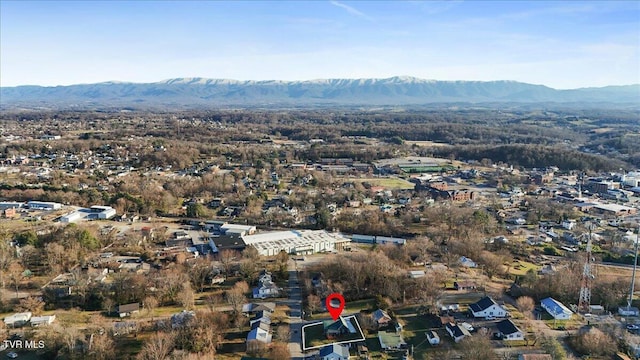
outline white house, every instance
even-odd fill
[[[260,298],[262,299],[270,297],[276,297],[280,294],[280,289],[276,285],[276,284],[272,282],[272,277],[270,273],[266,271],[262,271],[259,277],[258,282],[258,286],[253,289],[253,298]]]
[[[347,346],[339,344],[334,343],[323,347],[320,350],[319,356],[321,360],[349,360],[349,351]]]
[[[459,262],[462,266],[467,267],[473,268],[477,267],[477,264],[472,260],[464,256],[462,256],[461,258],[460,256]]]
[[[52,324],[55,320],[55,315],[50,315],[52,316],[43,316],[31,317],[30,322],[33,327],[37,327],[43,325],[48,325]]]
[[[554,319],[559,320],[569,320],[572,316],[573,312],[560,302],[550,297],[541,300],[541,307],[547,311]]]
[[[503,340],[509,341],[520,340],[524,340],[524,334],[511,320],[507,319],[501,321],[497,323],[497,326],[499,333]]]
[[[32,312],[23,312],[21,313],[17,313],[4,318],[4,321],[5,325],[12,327],[16,327],[24,325],[30,320],[32,316]]]
[[[576,225],[576,221],[574,220],[564,220],[561,225],[562,225],[563,228],[567,230],[572,230]]]
[[[629,307],[625,306],[623,307],[619,307],[618,310],[619,315],[624,316],[639,316],[640,314],[640,310],[636,307]]]
[[[255,326],[249,333],[246,340],[247,350],[250,351],[260,347],[258,343],[268,344],[271,343],[272,337],[268,329],[261,326]]]
[[[449,334],[454,340],[456,343],[460,341],[466,336],[471,336],[470,332],[465,328],[458,325],[452,323],[448,323],[447,325],[446,323],[446,329]]]
[[[507,316],[507,311],[490,297],[484,297],[477,302],[470,305],[469,309],[474,317],[478,318],[495,317],[499,318],[503,318]]]
[[[435,331],[427,331],[425,334],[429,342],[432,346],[435,346],[440,344],[440,339],[438,335]]]
[[[279,289],[274,283],[270,282],[259,283],[259,286],[253,289],[253,298],[258,298],[263,299],[271,297],[278,297],[279,293]]]

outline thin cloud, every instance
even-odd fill
[[[373,22],[373,18],[358,10],[351,6],[345,4],[338,1],[330,1],[331,4],[337,7],[339,7],[345,10],[349,13],[368,20]]]

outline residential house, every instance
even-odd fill
[[[31,317],[30,322],[33,327],[37,327],[43,325],[48,325],[52,324],[55,320],[56,316],[55,315],[52,315],[48,316],[43,316]]]
[[[189,234],[185,231],[177,231],[173,233],[172,238],[166,240],[165,242],[165,246],[169,247],[180,246],[187,246],[190,239],[190,238]]]
[[[16,313],[12,315],[8,316],[4,318],[4,322],[7,327],[17,327],[22,326],[29,322],[32,316],[32,312],[24,312],[20,313]]]
[[[353,334],[357,332],[357,331],[351,321],[345,319],[345,318],[341,316],[335,321],[325,321],[323,325],[324,325],[324,333],[328,339],[334,339],[346,334]]]
[[[378,337],[380,345],[383,350],[391,350],[404,349],[408,346],[400,334],[392,332],[380,331],[378,333]]]
[[[377,326],[378,328],[382,328],[388,326],[392,319],[385,311],[381,309],[377,309],[372,313],[372,317],[374,322]]]
[[[547,311],[554,319],[559,320],[567,320],[571,318],[573,314],[573,312],[560,302],[550,297],[541,300],[541,307]]]
[[[134,313],[137,313],[140,309],[140,304],[138,303],[132,303],[128,304],[118,305],[117,312],[121,318],[124,317],[130,316]]]
[[[363,341],[360,343],[356,344],[356,350],[357,354],[360,359],[369,359],[369,355],[368,348]]]
[[[271,343],[272,336],[267,328],[265,331],[264,327],[256,326],[248,333],[246,341],[247,352],[251,352],[259,349],[266,345]]]
[[[321,360],[349,360],[349,350],[347,346],[339,344],[334,343],[323,347],[320,349],[319,356]]]
[[[271,315],[272,313],[268,311],[259,311],[254,314],[254,315],[250,320],[250,324],[252,327],[254,323],[259,322],[269,325],[271,324]]]
[[[455,322],[455,318],[451,316],[447,315],[443,316],[439,316],[440,324],[441,327],[445,327],[448,323],[453,323]]]
[[[451,323],[447,323],[445,327],[450,336],[453,338],[456,343],[460,341],[466,336],[471,336],[470,332],[465,328],[456,324]]]
[[[435,346],[440,344],[440,339],[438,335],[435,331],[427,331],[425,334],[429,342],[432,346]]]
[[[172,329],[182,328],[183,327],[188,324],[191,320],[195,318],[196,315],[194,311],[190,311],[184,310],[182,312],[176,313],[171,316],[171,325]]]
[[[114,336],[115,335],[128,334],[132,332],[134,332],[138,329],[138,325],[137,322],[133,321],[121,321],[113,323]]]
[[[464,256],[462,256],[461,258],[460,256],[459,262],[461,265],[462,266],[466,267],[473,268],[477,267],[477,264],[472,260]]]
[[[244,304],[242,308],[242,312],[245,313],[255,313],[261,311],[267,311],[271,313],[275,311],[276,304],[272,302],[263,302],[261,303],[254,303]]]
[[[470,305],[469,308],[474,317],[479,318],[493,317],[497,317],[502,318],[507,316],[507,311],[490,297],[484,297],[477,302]]]
[[[639,316],[640,314],[640,310],[636,307],[631,307],[626,306],[622,307],[619,307],[618,310],[619,315],[624,316]]]
[[[475,290],[477,287],[475,282],[471,281],[455,281],[454,283],[454,287],[455,289],[460,291],[465,290]]]
[[[561,224],[564,229],[568,230],[572,230],[576,225],[576,221],[574,220],[563,220]]]
[[[253,289],[253,298],[258,298],[263,299],[271,297],[278,297],[280,289],[272,282],[265,282],[263,283],[259,283],[259,286]]]
[[[262,299],[270,297],[279,297],[280,290],[275,283],[273,283],[271,275],[269,272],[263,271],[260,275],[258,281],[258,286],[253,289],[253,298],[260,298]]]
[[[510,319],[506,319],[497,323],[497,327],[499,334],[502,339],[507,341],[520,340],[524,340],[524,334]]]

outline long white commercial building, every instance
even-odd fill
[[[296,254],[300,255],[326,251],[342,250],[346,244],[350,243],[350,239],[338,233],[332,233],[322,230],[293,230],[289,231],[282,231],[270,232],[244,236],[242,238],[246,245],[255,247],[258,251],[260,255],[269,256],[277,255],[279,252],[284,251],[290,254]]]

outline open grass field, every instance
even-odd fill
[[[511,265],[509,269],[509,274],[517,276],[521,276],[526,274],[529,270],[534,270],[532,271],[537,272],[540,268],[539,266],[529,262],[521,261],[514,261]]]
[[[584,324],[579,315],[573,315],[571,319],[567,320],[556,320],[551,317],[548,313],[544,312],[542,316],[542,320],[550,329],[557,330],[574,330],[579,328]]]

